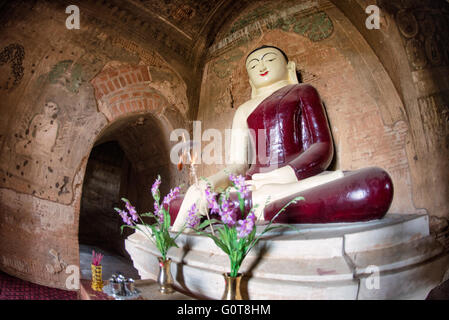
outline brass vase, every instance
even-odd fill
[[[174,292],[173,285],[173,279],[172,277],[170,268],[171,264],[171,259],[169,259],[169,258],[164,261],[162,258],[158,258],[159,262],[159,274],[157,280],[158,283],[160,287],[159,291],[163,294],[170,294]]]
[[[235,277],[231,277],[229,273],[224,273],[226,274],[223,274],[225,281],[225,290],[222,297],[222,300],[242,300],[242,298],[240,290],[240,285],[241,279],[243,275],[240,273]]]
[[[92,282],[91,286],[93,290],[98,291],[102,291],[103,287],[102,274],[102,267],[101,265],[97,265],[91,264]]]

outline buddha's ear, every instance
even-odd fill
[[[255,98],[257,95],[257,90],[253,83],[252,82],[250,78],[249,82],[251,87],[251,99]]]
[[[296,63],[293,61],[289,61],[287,65],[289,81],[292,84],[298,84],[299,82],[297,77],[296,68]]]

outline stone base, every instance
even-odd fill
[[[442,246],[429,235],[428,215],[410,215],[388,214],[384,219],[361,223],[353,223],[296,225],[300,230],[280,229],[266,234],[246,258],[240,270],[246,275],[242,282],[242,297],[251,299],[425,299],[430,290],[440,284],[449,265],[449,256]],[[228,258],[209,238],[193,234],[181,234],[177,241],[179,248],[171,248],[168,255],[173,261],[171,270],[177,286],[190,293],[200,297],[215,299],[220,299],[225,287],[222,273],[230,271]],[[142,279],[156,279],[158,274],[157,248],[140,232],[137,231],[125,240],[125,245]],[[264,226],[258,226],[258,231],[262,230]]]

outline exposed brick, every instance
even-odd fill
[[[138,81],[135,73],[131,73],[132,79],[133,79],[133,83],[137,83]]]
[[[141,69],[141,73],[143,78],[143,81],[150,81],[150,77],[148,69],[146,66],[143,66],[139,69]]]
[[[113,116],[113,117],[117,117],[119,115],[119,111],[117,105],[113,105],[111,108],[111,112]]]
[[[111,104],[113,104],[119,101],[121,97],[119,96],[115,96],[111,98],[110,97],[109,102]]]
[[[124,103],[126,104],[120,104],[120,107],[119,108],[121,113],[124,114],[126,113],[126,111],[129,107],[129,102]]]
[[[124,78],[121,76],[120,75],[119,79],[121,86],[124,87],[126,86],[126,82]]]
[[[107,85],[111,92],[114,91],[115,91],[115,89],[111,81],[109,81],[108,80]]]
[[[100,84],[101,89],[106,96],[109,92],[109,91],[105,85],[106,84],[101,83],[103,84]]]
[[[128,85],[134,84],[133,83],[131,77],[129,74],[127,74],[125,75]]]
[[[121,86],[117,78],[116,77],[113,81],[114,84],[118,91],[120,88],[121,90]]]

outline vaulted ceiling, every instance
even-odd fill
[[[180,59],[188,65],[194,67],[198,66],[198,61],[204,54],[215,38],[216,34],[225,23],[255,1],[243,0],[236,1],[232,0],[87,0],[80,2],[80,11],[88,13],[90,22],[97,21],[100,25],[105,24],[112,25],[119,32],[124,31],[139,37],[143,41],[156,42],[160,45],[159,50],[163,54],[169,55],[168,60],[175,59]],[[60,2],[69,5],[70,1],[60,0]]]

